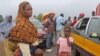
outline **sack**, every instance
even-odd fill
[[[18,45],[17,47],[17,42],[13,42],[8,40],[8,47],[11,52],[13,52],[17,49]]]

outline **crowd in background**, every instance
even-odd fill
[[[38,34],[36,26],[29,21],[29,17],[33,16],[32,15],[32,8],[30,4],[31,3],[29,3],[25,1],[26,2],[22,2],[19,6],[19,9],[18,14],[16,20],[16,24],[13,24],[12,21],[12,17],[11,15],[7,16],[3,22],[0,22],[0,40],[4,38],[1,37],[6,37],[10,40],[8,41],[17,42],[17,46],[15,50],[14,49],[14,54],[12,55],[17,56],[31,56],[31,55],[35,56],[33,55],[38,56],[43,56],[43,50],[36,47],[33,43],[37,43],[38,42]],[[71,27],[72,27],[76,24],[78,20],[82,19],[85,15],[84,13],[80,13],[78,17],[76,16],[73,17],[73,19],[69,16],[67,20],[65,19],[67,18],[65,18],[63,13],[62,12],[59,16],[55,17],[55,14],[51,13],[50,13],[46,19],[47,20],[42,21],[43,25],[44,28],[43,28],[46,33],[45,36],[45,46],[46,52],[51,52],[52,50],[52,46],[56,46],[58,51],[57,50],[57,55],[60,56],[71,56],[71,47],[73,43],[74,39],[70,36],[71,31]],[[93,11],[92,14],[93,17],[95,15],[95,11]],[[34,16],[35,18],[37,17],[35,16]],[[37,45],[39,44],[35,44]],[[26,50],[28,51],[25,51]]]

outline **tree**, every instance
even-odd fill
[[[44,15],[40,13],[36,18],[40,21],[42,21],[42,15]]]
[[[0,17],[0,23],[3,22],[3,18],[1,14]]]

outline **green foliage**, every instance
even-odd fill
[[[1,14],[0,17],[0,23],[3,22],[3,18]]]
[[[42,21],[42,15],[44,15],[40,13],[36,18],[40,21]]]

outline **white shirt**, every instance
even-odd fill
[[[59,15],[56,19],[56,30],[61,30],[63,27],[64,26],[60,23],[64,23],[64,18],[60,16]]]

